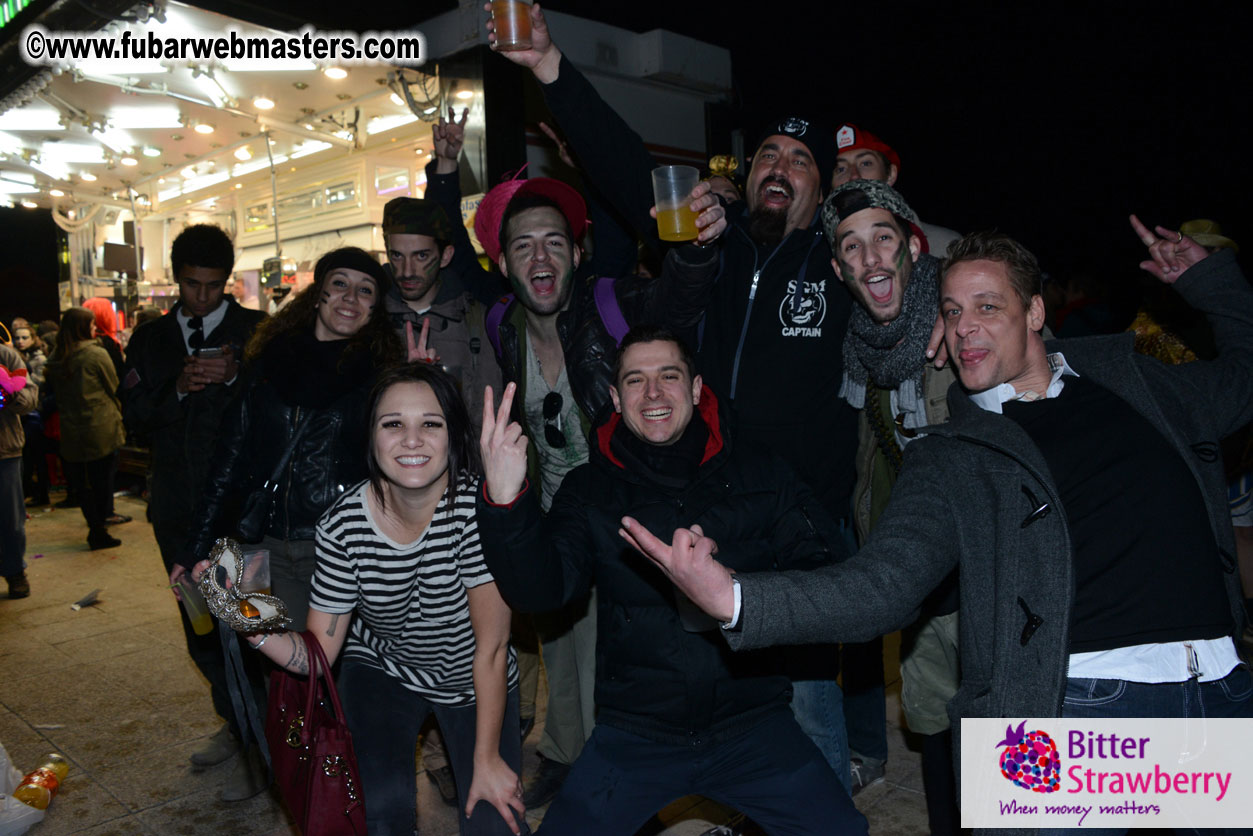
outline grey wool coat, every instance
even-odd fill
[[[1074,581],[1073,554],[1064,510],[1041,453],[1014,421],[980,408],[955,384],[949,392],[950,422],[926,429],[928,436],[906,447],[904,467],[880,523],[860,552],[849,561],[811,571],[738,575],[742,594],[740,627],[723,633],[734,650],[823,641],[862,641],[908,625],[923,597],[955,566],[959,566],[962,682],[948,709],[956,730],[962,717],[1059,717],[1066,679]],[[1049,342],[1048,350],[1063,352],[1071,368],[1123,398],[1165,436],[1186,462],[1206,500],[1218,554],[1185,556],[1180,559],[1220,561],[1237,636],[1244,619],[1219,441],[1253,419],[1253,292],[1228,250],[1210,256],[1181,275],[1174,288],[1211,321],[1220,353],[1217,360],[1169,367],[1133,351],[1132,334]]]

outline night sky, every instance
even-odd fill
[[[1195,14],[1161,13],[1166,5],[1007,4],[764,4],[762,14],[741,21],[710,14],[695,22],[643,11],[611,21],[630,28],[664,27],[731,47],[744,113],[762,116],[795,106],[869,129],[893,145],[903,160],[897,186],[924,220],[964,231],[995,227],[1024,241],[1054,273],[1081,270],[1100,275],[1136,270],[1142,251],[1125,218],[1129,212],[1172,227],[1189,218],[1210,217],[1253,252],[1253,214],[1249,203],[1253,133],[1249,126],[1250,38],[1253,4],[1169,4]],[[585,4],[552,2],[552,7],[573,12]]]
[[[609,4],[599,0],[552,0],[544,6],[639,31],[662,27],[727,47],[733,54],[736,96],[749,142],[760,124],[783,112],[798,111],[857,124],[889,141],[903,158],[897,186],[924,220],[966,232],[996,226],[1035,249],[1047,271],[1117,277],[1135,276],[1142,251],[1125,220],[1129,211],[1172,227],[1189,218],[1210,217],[1253,252],[1253,223],[1248,92],[1253,5],[1245,0],[1168,3],[992,3],[985,0],[957,4],[902,2],[760,2],[736,5],[685,0],[640,0]],[[456,7],[454,0],[422,0],[415,4],[346,4],[339,0],[195,0],[205,7],[279,26],[313,22],[322,28],[396,29]]]

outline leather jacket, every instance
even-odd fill
[[[323,408],[298,407],[284,401],[259,364],[248,372],[240,397],[228,411],[200,505],[181,562],[188,568],[206,557],[216,537],[235,536],[239,511],[248,495],[269,480],[302,420],[306,423],[296,446],[278,481],[272,501],[272,514],[266,535],[283,540],[314,540],[317,519],[342,493],[367,477],[368,399],[373,375],[362,375],[350,389]]]

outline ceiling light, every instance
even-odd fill
[[[234,151],[235,158],[241,161],[247,161],[252,159],[252,153],[247,146],[242,146]]]
[[[313,124],[309,123],[303,123],[301,127],[308,131],[314,131],[315,129]]]
[[[243,188],[241,183],[237,183],[233,185],[235,189],[239,189]]]
[[[423,115],[429,115],[435,113],[437,109],[437,106],[429,106],[423,110]]]
[[[144,156],[152,158],[159,157],[162,153],[160,149],[153,146],[146,146],[141,150]]]
[[[125,166],[138,166],[138,161],[134,156],[127,155],[120,158],[121,164]]]
[[[455,94],[455,98],[462,100],[466,100],[470,99],[474,97],[474,92],[471,90],[460,90]]]
[[[258,96],[253,99],[253,106],[260,110],[268,110],[274,108],[276,102],[263,96]]]
[[[180,173],[181,176],[186,179],[190,179],[197,176],[196,170],[192,167],[188,166],[181,170]]]
[[[38,208],[38,205],[32,201],[28,200],[23,200],[20,205],[28,209],[33,209]]]
[[[213,133],[215,129],[213,125],[206,123],[198,123],[193,129],[198,133],[207,135]]]
[[[335,80],[341,80],[347,77],[348,71],[340,67],[329,67],[323,70],[324,75],[329,78]]]
[[[394,92],[390,94],[389,98],[391,102],[398,106],[403,106],[404,102],[402,98]]]
[[[87,172],[82,172],[79,176],[83,181],[88,182],[94,182],[98,179],[94,174]]]
[[[49,195],[53,197],[63,197],[64,193],[61,189],[49,189]]]

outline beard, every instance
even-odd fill
[[[758,245],[768,249],[773,249],[783,240],[787,222],[786,211],[758,207],[750,212],[748,219],[748,230],[750,238]]]
[[[427,295],[438,280],[438,270],[434,276],[415,275],[411,276],[397,276],[394,281],[401,298],[407,302],[417,301]],[[407,291],[400,283],[416,283],[416,288]]]

